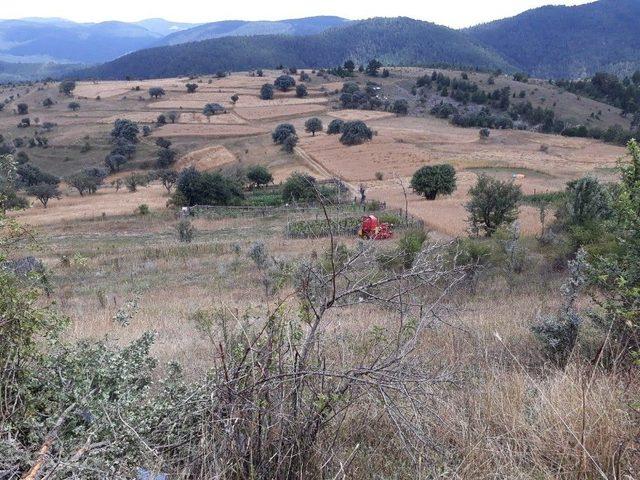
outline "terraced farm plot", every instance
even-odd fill
[[[238,124],[246,124],[247,122],[233,113],[224,114],[208,117],[202,113],[190,112],[184,112],[179,115],[178,123],[183,124],[231,124],[229,125]]]
[[[330,111],[329,114],[333,117],[341,119],[345,121],[352,121],[356,120],[367,121],[380,119],[385,118],[394,117],[394,114],[389,112],[358,110],[344,109],[346,110],[338,110]]]
[[[221,138],[238,137],[256,135],[267,133],[268,129],[246,125],[239,125],[217,124],[211,124],[168,124],[154,131],[151,136],[158,137],[198,137]]]
[[[198,170],[204,171],[208,170],[212,170],[216,168],[236,161],[236,157],[227,149],[221,145],[213,145],[189,153],[180,158],[176,163],[174,168],[179,171],[185,168],[194,167]]]
[[[257,120],[281,118],[324,112],[326,108],[325,106],[314,104],[301,104],[299,105],[275,106],[269,107],[265,106],[253,107],[238,107],[234,110],[238,115],[248,120]]]

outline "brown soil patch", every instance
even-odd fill
[[[206,124],[168,124],[156,130],[151,135],[155,137],[205,137],[218,138],[237,137],[255,135],[266,133],[266,129],[245,125]]]
[[[258,120],[285,117],[323,112],[327,109],[325,106],[313,104],[306,104],[301,105],[276,106],[264,107],[240,107],[235,109],[235,112],[240,116],[248,120]]]
[[[175,169],[181,170],[192,166],[201,171],[211,170],[226,164],[237,161],[234,155],[222,145],[214,145],[191,152],[180,158],[175,165]]]

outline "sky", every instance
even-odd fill
[[[108,20],[135,21],[147,18],[161,17],[172,21],[202,23],[231,19],[254,20],[278,20],[286,18],[297,18],[318,15],[335,15],[351,19],[359,19],[381,16],[391,17],[402,16],[433,22],[455,28],[459,28],[515,15],[529,9],[549,4],[574,5],[588,3],[593,0],[399,0],[383,2],[379,0],[332,0],[277,2],[266,0],[234,0],[229,2],[210,0],[192,0],[185,4],[176,1],[158,0],[153,2],[136,0],[68,0],[57,2],[49,0],[10,1],[4,0],[0,17],[7,19],[30,17],[59,17],[82,22],[96,22]]]

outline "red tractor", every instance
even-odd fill
[[[368,239],[381,240],[392,238],[393,234],[391,228],[392,226],[388,223],[383,223],[378,220],[378,218],[373,215],[370,215],[362,217],[362,222],[358,233],[360,237]]]

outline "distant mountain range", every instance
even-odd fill
[[[251,21],[233,20],[208,23],[175,33],[167,36],[160,41],[158,45],[171,45],[230,36],[279,35],[310,35],[320,33],[329,28],[346,24],[348,20],[333,16],[318,16],[305,18],[276,21]]]
[[[375,57],[387,64],[419,65],[439,62],[460,65],[474,65],[484,68],[512,68],[498,54],[478,44],[464,33],[431,23],[402,18],[380,18],[350,22],[314,35],[295,36],[291,35],[232,36],[202,41],[142,50],[122,57],[111,62],[82,71],[82,76],[115,79],[127,76],[138,78],[152,78],[260,68],[273,68],[279,64],[301,68],[323,67],[341,65],[347,58],[359,63],[364,63]]]
[[[274,67],[281,64],[303,68],[336,66],[349,58],[361,64],[375,57],[390,65],[418,65],[447,64],[488,69],[499,68],[507,72],[520,71],[542,78],[573,78],[589,76],[599,70],[626,75],[640,68],[640,0],[601,0],[592,3],[571,7],[544,7],[528,11],[514,17],[459,30],[407,18],[382,18],[354,21],[332,16],[323,16],[275,21],[250,21],[234,20],[200,24],[175,23],[162,19],[149,19],[134,23],[112,22],[80,24],[61,19],[29,19],[0,21],[0,62],[7,62],[8,66],[0,65],[0,80],[12,74],[11,61],[31,64],[29,68],[15,67],[15,78],[35,78],[42,71],[56,72],[53,63],[83,64],[90,67],[76,72],[79,77],[122,78],[127,76],[145,78]]]
[[[170,45],[226,36],[278,34],[300,35],[318,33],[337,25],[344,24],[347,20],[337,17],[320,16],[307,18],[271,22],[227,21],[199,24],[172,22],[158,18],[131,23],[113,21],[98,23],[77,23],[59,18],[30,18],[18,20],[0,20],[0,61],[12,63],[66,63],[97,64],[112,60],[128,53],[148,47],[164,45]]]

